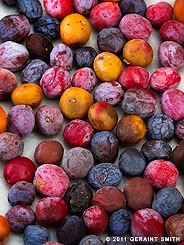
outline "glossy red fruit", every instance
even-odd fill
[[[158,239],[163,236],[164,232],[164,222],[160,214],[156,211],[152,209],[149,208],[143,209],[136,211],[132,217],[131,228],[131,233],[133,237],[140,237],[144,238],[157,237],[157,239]],[[149,241],[148,241],[144,243],[149,245]]]
[[[160,160],[155,160],[149,163],[145,169],[144,174],[144,178],[149,182],[150,182],[153,188],[160,189],[167,187],[176,187],[176,182],[179,175],[179,173],[175,165],[171,162],[164,160],[162,160],[158,159]]]
[[[146,11],[146,18],[150,21],[152,25],[158,27],[160,26],[167,21],[171,20],[172,19],[173,11],[172,6],[168,3],[163,1],[156,4],[149,6]]]
[[[181,77],[179,73],[177,71],[170,67],[164,67],[157,70],[151,75],[150,80],[150,85],[153,89],[158,91],[163,92],[169,89],[176,88],[177,88],[180,83],[181,79]]]
[[[102,233],[107,227],[108,223],[108,217],[105,211],[101,207],[97,206],[93,206],[84,211],[83,216],[84,221],[88,231],[91,234],[98,235]]]
[[[66,16],[72,13],[72,1],[70,0],[44,0],[44,6],[48,14],[53,17],[59,20],[61,20]]]
[[[116,3],[110,2],[104,2],[95,6],[92,10],[90,14],[90,20],[93,27],[98,30],[103,30],[101,29],[112,27],[116,27],[119,23],[121,19],[122,16],[121,11],[119,7]]]
[[[124,69],[120,75],[118,82],[120,83],[123,89],[138,88],[148,88],[149,84],[149,74],[145,68],[137,66],[129,66]]]
[[[58,197],[45,197],[38,202],[36,208],[36,215],[37,219],[42,225],[47,226],[52,226],[56,225],[62,221],[66,216],[68,212],[68,208],[66,203],[62,198]]]
[[[165,91],[162,96],[161,99],[161,104],[162,110],[164,114],[170,117],[174,120],[177,121],[184,118],[184,92],[178,89],[170,89],[166,91]]]
[[[85,147],[90,143],[94,133],[94,131],[92,127],[89,123],[79,119],[74,119],[76,120],[73,120],[68,124],[66,126],[63,134],[65,142],[69,145],[75,147]]]
[[[21,181],[25,181],[30,182],[33,180],[34,174],[36,170],[36,167],[33,161],[26,157],[18,157],[11,160],[5,165],[4,170],[4,177],[8,184],[13,185],[18,182]]]

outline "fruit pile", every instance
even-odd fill
[[[129,235],[147,244],[152,243],[148,239],[157,237],[158,242],[163,236],[179,238],[177,244],[184,244],[184,202],[183,195],[176,186],[178,178],[184,171],[184,92],[176,88],[182,83],[180,73],[184,67],[184,0],[175,0],[173,7],[167,2],[161,2],[147,7],[145,0],[44,0],[43,4],[48,16],[43,16],[43,5],[39,0],[3,0],[2,5],[18,13],[5,16],[0,20],[0,152],[1,168],[4,168],[4,180],[9,186],[8,201],[11,206],[4,216],[0,215],[0,245],[7,240],[11,231],[19,234],[23,233],[23,241],[25,245],[87,245],[118,244],[127,245],[134,244],[134,240],[118,242],[118,238]],[[159,34],[162,41],[155,52],[149,43],[153,30]],[[146,69],[157,55],[159,60],[159,69],[155,69],[150,75]],[[98,49],[87,46],[91,35],[91,31],[95,32],[95,39]],[[48,227],[55,227],[57,242],[52,242]],[[32,134],[42,140],[36,145],[25,140],[31,138]],[[28,157],[24,147],[27,142],[33,151],[32,158]],[[173,151],[170,142],[174,138],[179,142]],[[109,238],[105,243],[100,235],[107,231]],[[12,102],[10,111],[6,111],[4,104]],[[157,113],[159,94],[162,113]],[[20,83],[16,71],[21,75]],[[32,23],[34,32],[30,32]],[[54,138],[59,135],[60,141]],[[122,182],[126,183],[121,189]],[[36,196],[40,200],[36,203]]]

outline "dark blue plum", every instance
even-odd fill
[[[158,140],[168,141],[172,139],[174,135],[174,132],[175,128],[173,120],[169,117],[163,114],[155,114],[148,120],[147,127],[147,135],[149,139]]]
[[[95,49],[91,47],[86,47],[88,46],[80,48],[76,50],[75,49],[74,56],[74,60],[75,64],[77,67],[78,68],[88,67],[93,68],[93,64],[94,60],[97,55],[97,53]]]
[[[11,206],[13,206],[23,204],[28,205],[32,205],[32,204],[34,200],[36,195],[35,188],[33,184],[25,181],[22,181],[18,182],[12,186],[8,194],[8,200]]]
[[[161,216],[166,219],[167,218],[173,215],[178,213],[182,206],[183,200],[183,198],[180,192],[177,188],[171,187],[168,187],[161,189],[157,194],[152,204],[152,209],[153,209],[160,213]]]
[[[141,150],[141,151],[148,162],[159,159],[170,160],[172,151],[172,149],[170,145],[164,141],[156,140],[150,140],[142,145]]]
[[[91,141],[91,151],[93,155],[96,160],[102,163],[104,162],[108,163],[109,162],[113,162],[116,158],[118,154],[119,147],[118,143],[118,139],[116,137],[112,132],[108,131],[103,131],[95,133]]]
[[[50,38],[50,39],[54,39],[55,38],[59,35],[60,31],[60,22],[56,19],[52,17],[48,16],[44,16],[40,18],[39,18],[36,23],[35,23],[33,27],[34,27],[34,31],[42,34]]]
[[[128,212],[122,209],[116,211],[111,215],[109,219],[108,230],[109,235],[114,236],[122,235],[126,233],[129,230],[131,222],[131,218]]]
[[[24,242],[25,245],[41,245],[49,241],[51,241],[51,237],[49,231],[45,228],[38,225],[30,225],[28,226],[27,226],[24,232],[23,238]]]
[[[122,174],[118,166],[114,165],[111,163],[101,163],[91,169],[88,174],[88,182],[92,187],[97,188],[101,188],[105,186],[115,186],[119,185],[122,179]]]
[[[131,176],[136,176],[142,174],[146,166],[146,162],[144,157],[142,153],[140,152],[135,148],[128,148],[122,152],[119,158],[118,165],[119,163],[119,167],[124,174]]]

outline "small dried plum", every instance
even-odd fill
[[[36,219],[35,216],[35,214],[33,210],[30,206],[22,205],[18,205],[13,207],[6,213],[6,215],[5,216],[8,221],[8,222],[10,225],[11,231],[18,233],[22,233],[27,226],[30,225],[34,224]]]
[[[35,22],[38,19],[42,16],[43,11],[42,6],[39,0],[17,0],[17,9],[19,13],[24,15],[28,18],[31,23]]]
[[[31,57],[34,58],[40,59],[46,61],[50,58],[50,54],[53,48],[53,45],[50,39],[43,35],[39,33],[31,33],[26,39],[26,47],[28,50]]]
[[[29,57],[29,54],[27,49],[22,45],[12,41],[6,41],[0,45],[0,66],[3,68],[8,69],[15,72],[16,71],[18,71],[22,69],[26,63]]]
[[[57,229],[57,231],[56,233],[58,241],[64,244],[70,245],[74,245],[79,243],[82,238],[84,237],[85,233],[85,225],[83,219],[80,218],[76,216],[72,216],[63,220]]]
[[[80,48],[76,50],[75,49],[74,56],[74,61],[78,69],[79,68],[88,67],[92,68],[93,66],[93,62],[95,58],[97,55],[97,53],[95,49],[91,47],[83,47],[81,48]]]
[[[43,75],[47,69],[49,69],[48,65],[43,61],[38,59],[34,59],[22,70],[21,79],[22,83],[37,83],[35,84],[40,85],[40,81]]]
[[[33,184],[26,181],[22,181],[15,183],[11,188],[8,194],[8,200],[11,206],[20,205],[32,205],[32,204],[34,200],[36,195],[35,188]]]
[[[92,187],[97,188],[101,188],[105,186],[115,186],[119,185],[122,179],[122,174],[118,166],[114,165],[111,163],[101,163],[91,169],[88,175],[88,182]]]
[[[141,151],[148,162],[159,159],[169,160],[171,156],[172,150],[171,146],[167,143],[165,141],[157,140],[150,140],[143,144],[141,148]]]
[[[112,132],[108,131],[103,131],[95,133],[91,141],[91,151],[95,159],[100,162],[113,162],[116,158],[118,154],[119,147],[118,144],[118,140],[114,134]]]
[[[134,13],[144,16],[146,11],[146,4],[144,0],[121,0],[120,4],[120,8],[122,13],[122,15],[131,14],[129,13]]]
[[[48,16],[44,16],[40,18],[36,22],[33,27],[35,32],[40,33],[46,36],[51,39],[52,39],[56,38],[59,34],[60,30],[60,22],[56,19],[52,17]]]
[[[120,210],[114,212],[110,217],[109,219],[108,230],[108,234],[111,235],[122,235],[126,233],[129,230],[131,222],[131,218],[128,212],[122,209],[118,209]]]
[[[87,184],[78,182],[80,183],[73,184],[67,191],[64,197],[64,199],[66,202],[69,208],[69,212],[76,215],[81,215],[84,211],[85,210],[91,206],[91,202],[93,195],[93,193],[89,186]]]
[[[158,140],[168,141],[172,139],[174,135],[174,124],[173,120],[169,117],[163,114],[155,114],[148,120],[147,129],[147,135],[149,139]]]
[[[123,173],[128,175],[133,176],[140,175],[144,170],[146,166],[146,162],[144,157],[142,153],[140,152],[135,148],[128,148],[122,152],[119,158],[118,165],[119,163],[119,167]]]
[[[8,15],[1,19],[0,24],[0,38],[2,42],[10,41],[19,42],[20,42],[29,34],[30,30],[30,24],[27,18],[23,15]]]
[[[121,105],[125,113],[129,115],[137,115],[144,119],[149,117],[153,115],[155,113],[156,109],[156,104],[157,100],[155,94],[149,90],[148,89],[140,88],[133,88],[127,90],[124,95],[124,98]]]
[[[21,138],[17,135],[12,133],[6,132],[0,134],[0,160],[7,162],[8,161],[16,157],[21,156],[23,152],[24,144]]]
[[[122,51],[124,44],[125,46],[126,40],[123,35],[118,28],[103,28],[98,34],[97,41],[98,47],[101,51],[115,53],[115,54],[119,54]]]

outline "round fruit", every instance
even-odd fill
[[[0,244],[3,244],[8,238],[10,234],[10,227],[8,221],[4,217],[0,215]]]
[[[87,114],[89,108],[93,103],[93,99],[89,92],[81,88],[75,87],[70,87],[72,88],[68,88],[62,95],[59,103],[62,113],[69,119],[80,119],[84,118]]]
[[[7,125],[7,119],[6,114],[3,108],[0,106],[0,133],[1,133],[5,132]]]

